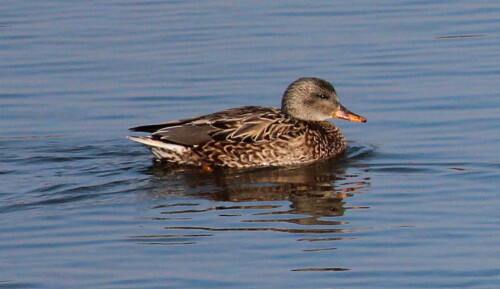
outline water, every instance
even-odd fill
[[[451,288],[495,288],[500,285],[499,170],[499,113],[500,5],[493,1],[368,1],[353,3],[287,1],[282,3],[251,1],[140,2],[124,1],[4,1],[0,15],[0,288]],[[279,105],[282,92],[290,82],[301,76],[317,76],[333,81],[345,107],[368,118],[366,125],[335,121],[351,141],[347,159],[294,167],[253,170],[223,170],[208,174],[198,170],[169,168],[151,164],[148,150],[125,139],[128,127],[177,119],[244,105]]]

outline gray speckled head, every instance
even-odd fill
[[[333,116],[333,114],[339,110],[341,106],[339,102],[333,85],[327,81],[319,78],[306,77],[298,79],[288,86],[283,96],[281,109],[289,115],[302,120],[311,121],[323,121]]]

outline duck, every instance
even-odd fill
[[[210,172],[217,167],[244,168],[294,165],[329,159],[341,155],[347,149],[347,141],[340,129],[327,119],[335,118],[364,123],[366,118],[351,112],[339,103],[337,94],[332,84],[326,80],[314,77],[302,77],[291,83],[286,89],[282,97],[281,108],[261,106],[246,106],[229,109],[205,115],[157,124],[132,127],[130,131],[151,133],[147,136],[127,136],[131,140],[146,145],[151,151],[157,161],[200,167]]]

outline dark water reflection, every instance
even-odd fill
[[[297,241],[318,242],[329,242],[350,239],[335,235],[369,229],[365,228],[348,227],[349,221],[336,219],[345,213],[346,209],[367,209],[367,207],[347,207],[345,200],[353,195],[368,192],[370,184],[370,177],[367,173],[368,168],[358,167],[355,173],[346,174],[350,159],[344,160],[335,159],[328,161],[299,166],[289,167],[250,169],[217,169],[212,173],[203,172],[200,168],[174,167],[169,164],[157,163],[150,167],[147,172],[155,177],[151,181],[152,190],[147,192],[146,197],[160,202],[165,199],[165,203],[151,207],[154,217],[149,217],[150,221],[160,221],[168,233],[160,234],[129,236],[132,240],[144,244],[179,245],[193,245],[202,242],[200,238],[210,237],[223,232],[272,232],[296,234]],[[352,146],[347,153],[351,159],[369,154],[372,150],[369,146]],[[212,216],[225,217],[225,222],[216,222],[206,226],[202,220],[208,216]],[[325,271],[348,270],[345,268],[290,268],[291,270],[302,271],[316,270]],[[334,247],[306,248],[303,252],[318,252],[334,250]],[[177,202],[171,202],[176,197],[188,197],[182,198]],[[203,199],[210,202],[199,203]]]

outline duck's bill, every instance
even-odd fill
[[[340,106],[339,110],[332,115],[332,117],[342,119],[348,120],[354,122],[366,122],[366,119],[363,117],[358,115],[351,112],[341,105]]]

